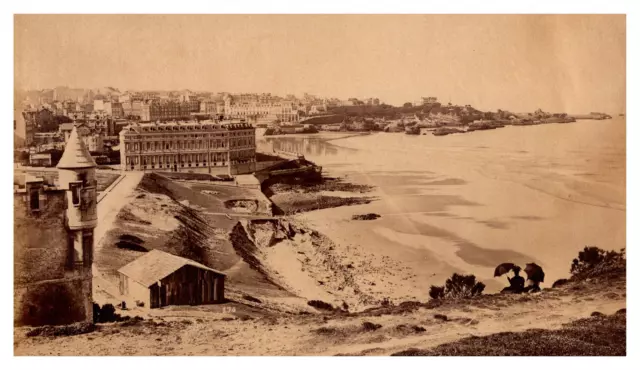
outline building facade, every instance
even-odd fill
[[[31,153],[29,157],[29,163],[31,166],[40,167],[48,167],[52,165],[52,157],[50,153]]]
[[[95,164],[75,129],[58,165],[58,185],[48,179],[28,177],[14,186],[14,325],[63,325],[78,322],[93,322],[92,293],[93,231],[97,224],[97,204]]]
[[[28,146],[34,143],[34,136],[40,126],[51,124],[53,122],[54,116],[51,110],[45,108],[41,109],[32,109],[21,112],[24,120],[24,132],[25,144]]]
[[[245,123],[219,123],[214,121],[181,123],[177,122],[160,124],[156,123],[142,123],[129,125],[120,131],[120,153],[123,170],[160,171],[185,172],[219,174],[230,174],[249,173],[255,171],[255,152],[256,148],[255,133],[255,128]]]
[[[265,123],[277,121],[284,122],[297,122],[299,118],[297,106],[294,102],[283,100],[277,100],[257,97],[250,99],[251,95],[247,96],[243,95],[238,96],[226,95],[224,98],[224,116],[231,119],[244,119],[250,122],[263,122]]]
[[[104,103],[104,110],[107,115],[114,119],[124,118],[125,115],[122,103],[118,102],[107,101],[105,102]]]
[[[141,108],[140,120],[144,122],[164,121],[186,119],[192,115],[190,114],[200,112],[201,106],[200,102],[196,100],[190,101],[180,101],[168,100],[164,101],[155,100],[142,103]]]

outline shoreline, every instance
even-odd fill
[[[365,137],[315,137],[330,144],[330,155],[312,157],[328,176],[343,177],[345,181],[377,187],[372,193],[377,199],[370,203],[307,212],[296,215],[338,244],[345,245],[360,245],[381,255],[399,259],[417,271],[422,269],[433,270],[408,280],[418,294],[425,294],[431,281],[440,282],[448,277],[446,272],[459,271],[483,275],[482,281],[489,284],[488,291],[496,291],[504,287],[505,281],[493,278],[489,269],[510,259],[541,262],[552,278],[566,277],[566,268],[558,261],[569,258],[587,243],[614,249],[624,247],[625,226],[617,221],[627,217],[623,201],[625,193],[619,187],[620,169],[593,173],[583,179],[574,176],[590,169],[574,169],[572,145],[581,143],[579,135],[564,152],[572,154],[560,157],[568,163],[558,163],[559,153],[550,158],[532,148],[519,147],[518,142],[493,146],[507,132],[512,138],[521,136],[518,128],[464,139],[465,143],[478,141],[476,147],[457,149],[464,137],[427,140],[424,145],[407,135],[369,135]],[[549,125],[537,125],[533,133],[579,132],[583,125]],[[352,215],[369,213],[382,215],[379,219],[367,221],[351,221]],[[484,158],[504,155],[505,147],[510,150],[508,160],[493,163]],[[586,152],[586,159],[596,162],[607,158],[595,152]],[[385,147],[389,155],[370,160],[378,147]],[[602,132],[608,132],[611,126],[595,123],[586,125]],[[403,154],[407,149],[428,159]],[[570,232],[575,226],[585,231],[579,235]],[[537,230],[552,229],[552,234],[540,235]],[[604,137],[596,148],[610,145]],[[511,230],[521,230],[517,238]],[[348,164],[343,162],[347,154],[350,159]],[[421,267],[415,260],[425,261]],[[553,171],[548,171],[549,165],[555,166]],[[402,156],[403,162],[393,162]]]

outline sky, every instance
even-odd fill
[[[269,92],[279,95],[308,93],[345,99],[377,97],[386,103],[396,105],[414,101],[423,96],[437,96],[440,101],[471,105],[482,110],[506,109],[519,112],[532,111],[538,108],[554,112],[581,113],[600,111],[616,114],[625,111],[626,69],[626,20],[624,15],[16,15],[14,19],[15,41],[15,84],[17,89],[39,89],[60,86],[91,88],[111,86],[124,90],[198,90],[218,92]]]

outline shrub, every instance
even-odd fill
[[[553,283],[552,288],[556,288],[566,284],[569,282],[569,281],[570,280],[562,278],[564,279],[559,279],[557,280]]]
[[[375,220],[381,217],[379,214],[372,213],[368,213],[366,214],[360,214],[354,215],[352,216],[352,220]]]
[[[366,321],[368,322],[363,322],[362,325],[363,330],[368,331],[374,331],[381,328],[382,326],[383,325],[373,323]]]
[[[431,286],[429,294],[432,299],[455,298],[467,298],[479,295],[481,295],[486,286],[484,283],[477,281],[475,275],[462,275],[454,273],[451,278],[447,279],[444,286]]]
[[[115,307],[111,304],[104,304],[100,310],[100,312],[99,317],[101,322],[109,322],[116,321],[115,311]]]
[[[50,326],[38,327],[26,333],[26,337],[32,337],[41,336],[50,337],[67,336],[78,335],[87,333],[91,332],[95,330],[95,325],[92,323],[77,323],[63,326]]]
[[[570,271],[573,279],[587,278],[605,275],[618,272],[622,273],[626,272],[626,262],[625,249],[623,248],[620,252],[603,250],[595,246],[587,246],[578,254],[578,258],[573,260]]]
[[[313,307],[317,309],[326,310],[334,310],[334,308],[331,304],[318,300],[310,300],[309,302],[308,300],[308,305]]]
[[[242,296],[242,298],[248,301],[254,302],[257,303],[261,303],[263,302],[259,299],[249,295],[247,295],[246,294]]]

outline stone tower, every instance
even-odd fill
[[[58,184],[52,178],[25,176],[24,181],[14,180],[14,325],[63,325],[78,322],[89,322],[93,321],[92,292],[93,231],[97,224],[95,164],[75,127],[67,142],[65,150],[58,166]]]
[[[91,274],[91,269],[93,258],[93,230],[97,225],[97,192],[96,165],[79,134],[76,127],[74,127],[66,144],[65,150],[57,166],[59,174],[59,182],[60,188],[66,191],[67,198],[66,221],[70,237],[73,241],[73,260],[77,267],[83,266],[89,269],[88,273]]]

